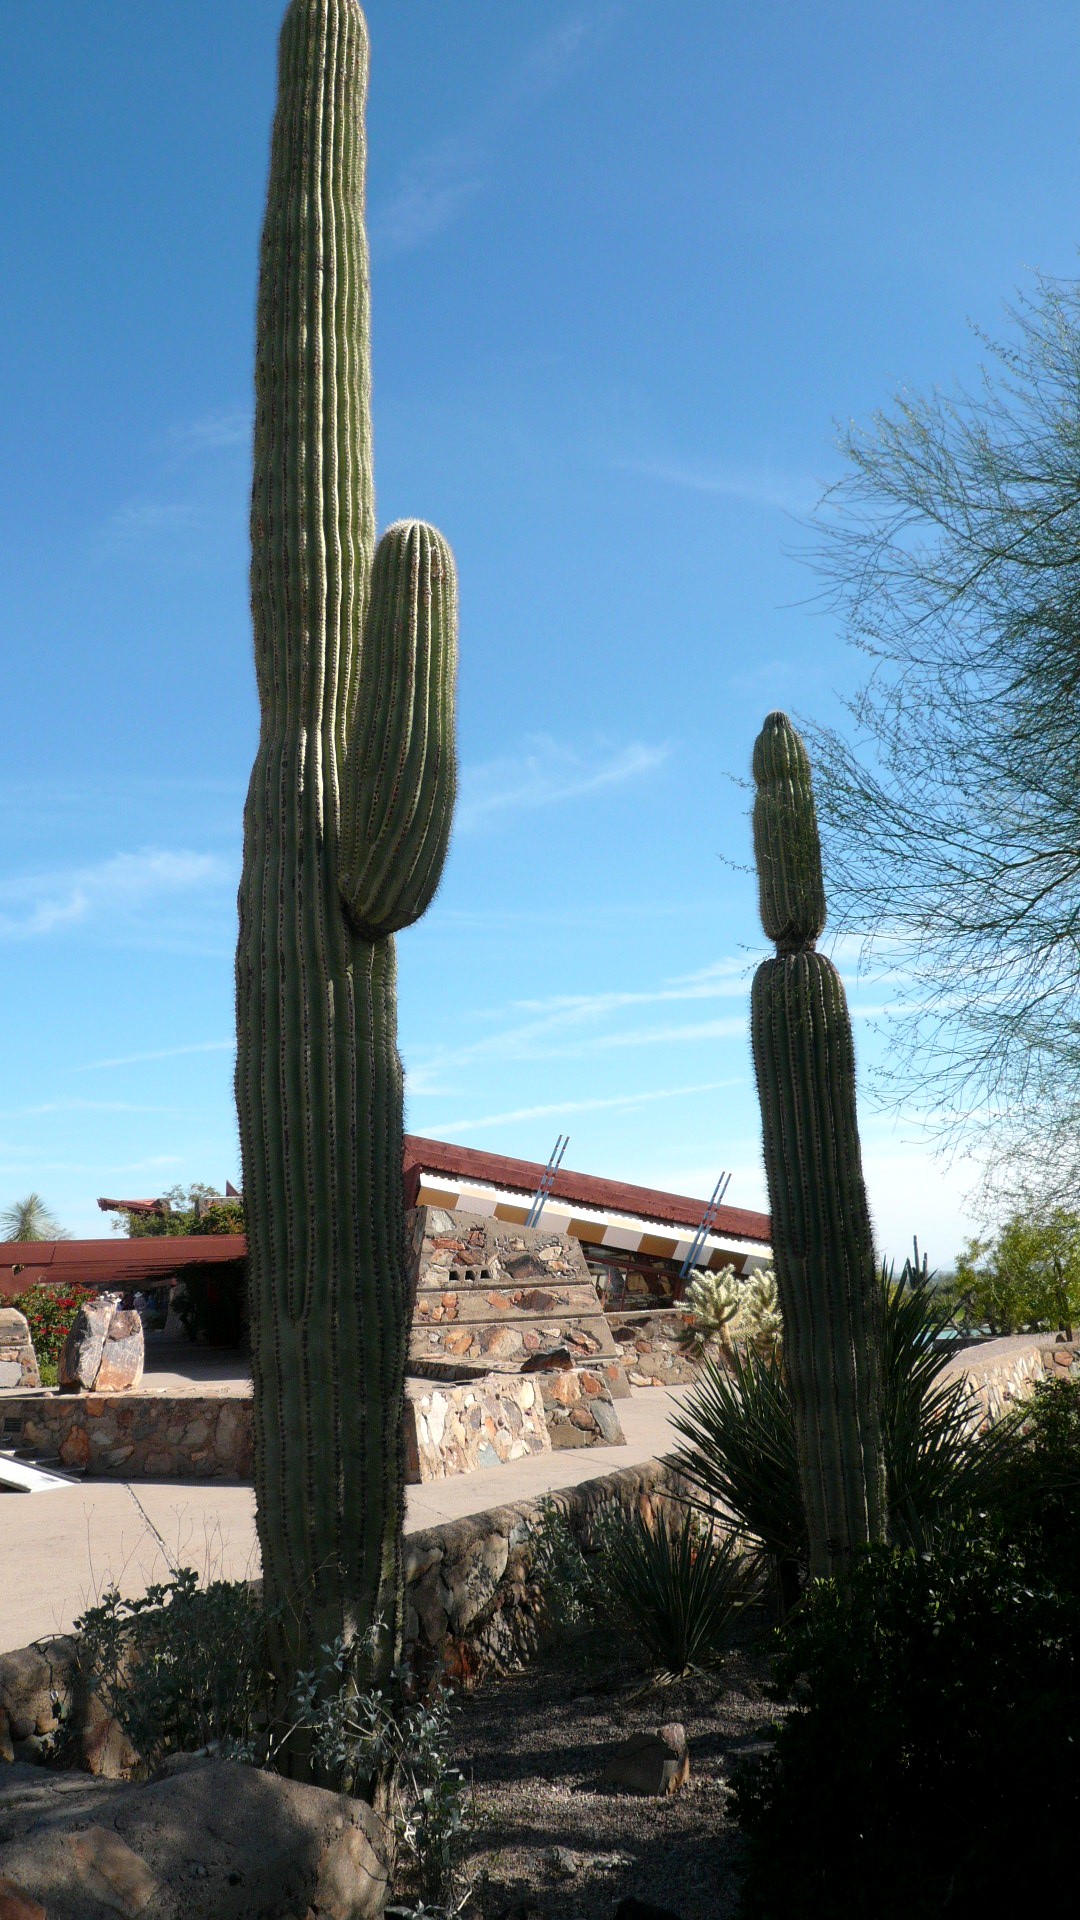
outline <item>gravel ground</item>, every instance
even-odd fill
[[[459,1762],[474,1784],[479,1824],[468,1849],[467,1872],[476,1878],[471,1910],[486,1920],[610,1920],[620,1900],[628,1894],[670,1910],[681,1920],[724,1920],[737,1912],[737,1832],[727,1815],[727,1783],[734,1758],[767,1741],[778,1710],[765,1696],[767,1635],[746,1639],[719,1671],[644,1691],[646,1677],[589,1660],[579,1646],[552,1653],[524,1672],[489,1681],[459,1700],[456,1718]],[[683,1723],[690,1744],[691,1776],[687,1788],[662,1800],[598,1790],[595,1783],[611,1751],[625,1736],[675,1721]]]

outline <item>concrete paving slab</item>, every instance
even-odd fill
[[[171,1565],[192,1565],[207,1577],[250,1578],[260,1571],[252,1487],[202,1481],[128,1483],[98,1480],[79,1483],[45,1501],[0,1492],[0,1651],[10,1651],[47,1635],[69,1631],[74,1621],[111,1583],[133,1597],[167,1575]],[[407,1489],[407,1533],[577,1484],[670,1452],[676,1438],[669,1425],[670,1413],[690,1389],[632,1389],[631,1398],[618,1404],[628,1444],[544,1454]]]

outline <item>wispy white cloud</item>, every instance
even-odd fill
[[[249,444],[252,432],[252,414],[249,407],[234,407],[209,411],[175,430],[174,439],[181,449],[194,453],[245,446]]]
[[[541,95],[560,85],[579,67],[592,50],[610,31],[622,9],[617,3],[583,8],[549,28],[526,49],[516,75],[510,76],[507,91],[510,104],[515,104],[521,96]]]
[[[743,503],[802,517],[812,509],[821,492],[820,484],[803,475],[769,468],[722,463],[703,467],[674,460],[619,458],[612,463],[617,470],[635,474],[656,483],[689,491],[733,499]]]
[[[670,753],[668,745],[633,742],[618,748],[600,742],[593,750],[572,749],[546,735],[535,735],[525,742],[521,752],[463,769],[455,824],[459,832],[469,832],[505,813],[543,808],[582,797],[643,777],[661,766]]]
[[[512,1003],[515,1008],[547,1016],[549,1024],[573,1024],[599,1019],[631,1007],[723,997],[745,997],[748,992],[745,963],[731,959],[687,975],[677,976],[659,987],[641,990],[609,990],[587,995],[555,995],[533,1000],[523,1000]]]
[[[620,9],[614,0],[608,4],[583,8],[549,28],[528,45],[512,70],[503,74],[496,91],[468,128],[443,139],[407,162],[387,200],[372,213],[372,236],[376,248],[399,253],[422,245],[450,225],[489,183],[499,142],[535,102],[560,85],[580,67],[611,26]]]
[[[84,868],[12,878],[4,883],[5,911],[0,914],[0,939],[31,939],[107,916],[127,920],[156,901],[216,886],[233,877],[233,865],[216,855],[182,851],[148,850],[133,854],[119,854]]]
[[[75,1072],[85,1072],[123,1067],[191,1055],[226,1052],[234,1053],[236,1044],[234,1038],[178,1045],[166,1048],[148,1050],[95,1060],[70,1069]]]
[[[727,958],[694,973],[675,976],[645,990],[610,991],[581,995],[556,995],[534,1001],[512,1002],[504,1008],[499,1022],[487,1033],[453,1047],[439,1047],[407,1064],[410,1096],[455,1094],[460,1070],[490,1060],[508,1062],[587,1058],[614,1050],[723,1040],[747,1035],[747,1012],[682,1022],[626,1020],[622,1016],[640,1014],[643,1009],[713,999],[744,998],[748,991],[743,962]]]
[[[456,1135],[490,1127],[549,1117],[562,1117],[589,1112],[612,1110],[632,1111],[652,1103],[680,1097],[687,1097],[724,1090],[740,1083],[736,1080],[725,1079],[613,1096],[541,1104],[473,1118],[467,1117],[438,1121],[440,1126]]]
[[[145,540],[190,533],[200,525],[200,511],[192,501],[176,501],[132,500],[116,508],[108,517],[96,535],[96,545],[99,552],[108,553],[132,546]]]
[[[450,138],[407,163],[389,200],[375,213],[372,224],[374,244],[394,252],[408,251],[421,245],[448,226],[483,187],[484,157],[478,143]]]

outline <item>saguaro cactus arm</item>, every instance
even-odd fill
[[[778,946],[777,957],[763,962],[752,985],[751,1024],[772,1222],[774,1259],[784,1324],[784,1349],[795,1413],[801,1483],[815,1575],[845,1578],[854,1549],[884,1535],[886,1519],[880,1408],[880,1304],[856,1117],[854,1048],[843,985],[832,963],[813,948],[825,924],[825,902],[809,763],[803,743],[784,714],[768,716],[754,751],[754,835],[764,928]]]
[[[340,864],[341,891],[356,929],[367,938],[382,938],[414,922],[426,910],[438,886],[448,845],[456,787],[453,723],[457,645],[457,586],[452,553],[440,534],[421,522],[401,522],[387,529],[376,551],[361,660],[358,704],[346,760]]]

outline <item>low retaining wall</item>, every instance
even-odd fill
[[[585,1532],[596,1513],[615,1505],[640,1512],[648,1521],[689,1490],[679,1475],[663,1461],[650,1461],[552,1492],[548,1497],[514,1503],[405,1536],[406,1644],[418,1669],[441,1662],[450,1674],[468,1680],[484,1667],[509,1668],[535,1649],[539,1637],[540,1601],[530,1566],[533,1539],[549,1506],[564,1516],[574,1531]]]
[[[530,1566],[531,1547],[548,1502],[535,1498],[405,1536],[406,1647],[419,1671],[429,1671],[440,1663],[454,1676],[469,1680],[483,1668],[503,1669],[515,1664],[535,1646],[539,1637],[539,1601]],[[34,1742],[56,1730],[59,1715],[70,1716],[69,1727],[92,1771],[112,1772],[111,1752],[125,1743],[105,1738],[111,1727],[98,1702],[87,1703],[77,1684],[75,1641],[69,1636],[46,1637],[29,1647],[0,1655],[0,1758],[39,1758]],[[683,1483],[662,1462],[649,1462],[552,1493],[551,1502],[575,1530],[584,1530],[597,1511],[617,1503],[650,1519],[678,1495]]]
[[[668,1386],[694,1383],[700,1375],[700,1363],[681,1346],[680,1338],[686,1331],[691,1319],[685,1310],[663,1309],[636,1313],[612,1313],[608,1318],[613,1337],[622,1357],[629,1383],[639,1386]]]
[[[253,1403],[250,1395],[44,1393],[0,1396],[0,1445],[60,1460],[62,1466],[94,1478],[251,1481],[253,1474]],[[606,1379],[597,1370],[577,1369],[549,1374],[485,1374],[463,1382],[410,1386],[404,1417],[407,1481],[413,1485],[499,1464],[551,1449],[625,1443]]]
[[[0,1401],[0,1444],[22,1446],[49,1457],[58,1457],[64,1466],[99,1478],[150,1479],[212,1478],[250,1481],[253,1468],[253,1409],[250,1395],[211,1396],[126,1393],[114,1395],[46,1393],[32,1396],[4,1396]]]
[[[1080,1377],[1080,1342],[1064,1342],[1052,1334],[1006,1336],[961,1350],[950,1361],[945,1378],[966,1377],[972,1397],[976,1419],[984,1426],[1000,1418],[1013,1404],[1028,1397],[1038,1381],[1050,1377]]]

